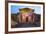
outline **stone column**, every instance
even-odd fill
[[[22,13],[22,23],[25,23],[26,21],[26,15],[25,17]]]

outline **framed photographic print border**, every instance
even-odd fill
[[[35,32],[44,31],[45,29],[45,6],[44,2],[30,2],[18,1],[5,1],[5,32],[6,34],[9,33],[17,33],[28,32]],[[21,3],[32,4],[42,4],[43,6],[43,30],[34,30],[22,31],[18,31],[8,32],[8,3]]]

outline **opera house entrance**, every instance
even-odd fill
[[[21,8],[23,9],[19,9],[20,13],[18,16],[18,19],[20,23],[22,23],[33,22],[34,17],[33,19],[32,16],[33,18],[33,11],[34,13],[33,9],[25,8]]]
[[[26,22],[28,22],[28,17],[26,17]]]

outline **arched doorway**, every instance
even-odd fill
[[[26,17],[26,22],[28,22],[28,17]]]

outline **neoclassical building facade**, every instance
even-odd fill
[[[34,20],[35,18],[35,14],[33,9],[29,8],[23,8],[19,9],[20,12],[18,13],[20,13],[17,17],[17,22],[22,23],[32,23],[36,20]]]

